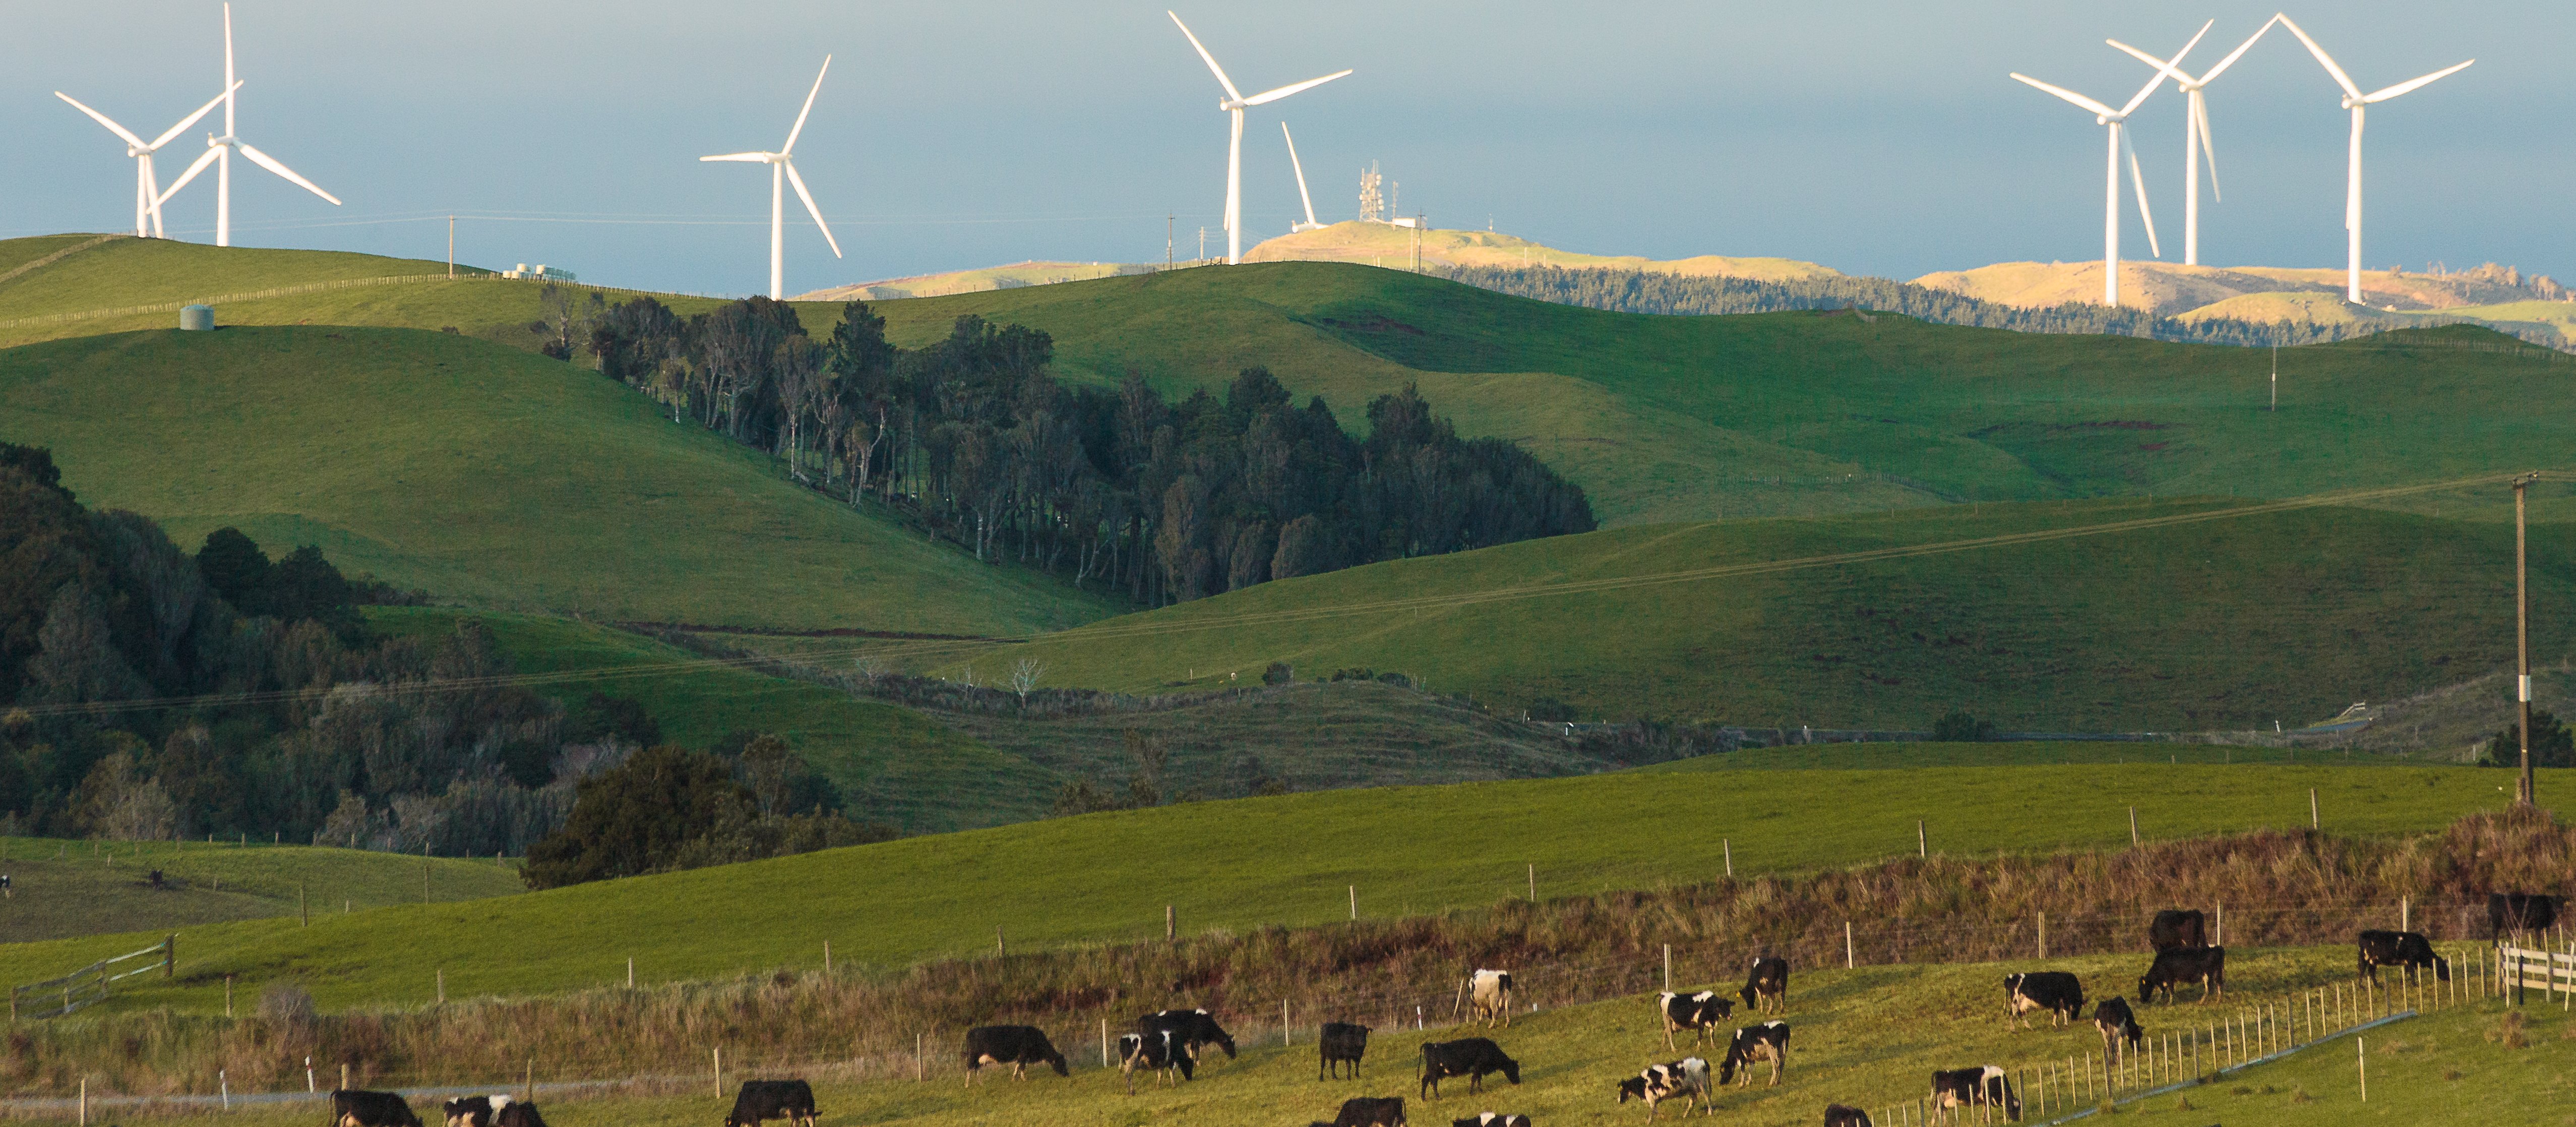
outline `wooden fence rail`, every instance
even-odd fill
[[[136,952],[105,959],[58,978],[14,986],[11,995],[11,1019],[44,1019],[63,1016],[109,998],[113,983],[157,970],[167,979],[175,973],[175,935],[170,935],[162,942]],[[154,960],[121,969],[119,965],[143,959]]]

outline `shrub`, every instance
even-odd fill
[[[1267,685],[1281,685],[1293,683],[1294,679],[1293,667],[1287,662],[1271,662],[1262,676],[1263,683]]]
[[[2535,767],[2555,767],[2576,766],[2576,735],[2552,714],[2544,710],[2535,710],[2532,715],[2532,759]],[[2520,724],[2511,724],[2491,737],[2486,749],[2480,756],[2479,763],[2486,766],[2516,768],[2520,765],[2521,733]]]
[[[1984,742],[1994,739],[1995,727],[1991,722],[1981,720],[1962,710],[1955,710],[1937,719],[1933,726],[1931,739],[1936,742]]]
[[[316,1007],[312,996],[296,982],[275,982],[263,988],[257,1004],[257,1012],[260,1018],[282,1029],[300,1029],[310,1025],[316,1018]]]

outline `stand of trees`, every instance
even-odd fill
[[[854,505],[873,502],[904,513],[983,560],[1015,562],[1157,605],[1385,559],[1458,551],[1596,527],[1583,491],[1507,440],[1462,438],[1410,387],[1367,404],[1368,437],[1353,438],[1320,397],[1299,407],[1266,368],[1245,368],[1219,396],[1203,390],[1171,403],[1138,377],[1111,388],[1068,384],[1051,376],[1052,340],[1043,332],[961,316],[945,339],[915,350],[887,342],[882,318],[853,302],[825,340],[809,337],[792,305],[754,297],[685,319],[647,297],[588,313],[587,343],[604,374],[657,396],[677,421],[687,421],[780,456],[796,479]]]

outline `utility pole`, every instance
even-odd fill
[[[2516,514],[2516,556],[2518,691],[2520,718],[2520,771],[2518,802],[2525,806],[2536,805],[2535,782],[2531,751],[2533,717],[2528,636],[2526,489],[2538,474],[2532,473],[2515,478],[2512,483]]]
[[[1167,213],[1166,265],[1168,270],[1174,263],[1174,238],[1176,219],[1176,213]]]
[[[1206,258],[1206,228],[1202,225],[1198,231],[1198,238],[1199,248],[1197,261],[1204,262]]]
[[[447,276],[451,281],[455,275],[455,217],[452,213],[448,218],[448,265]]]
[[[2272,350],[2272,369],[2270,379],[2270,404],[2268,410],[2277,413],[2278,360],[2278,346],[2276,342]]]

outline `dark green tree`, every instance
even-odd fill
[[[267,597],[273,563],[254,541],[234,527],[223,527],[209,534],[197,555],[198,566],[208,585],[243,616],[268,614]]]
[[[2559,767],[2576,766],[2576,734],[2550,712],[2536,709],[2532,715],[2532,762],[2535,767]],[[2510,724],[2493,736],[2479,762],[2489,766],[2519,768],[2521,760],[2521,728],[2519,724]]]
[[[1935,721],[1930,739],[1936,742],[1982,742],[1992,740],[1996,729],[1992,722],[1979,719],[1962,710],[1954,710]]]
[[[736,824],[752,821],[757,815],[753,793],[737,781],[729,764],[715,756],[667,745],[643,751],[625,763],[578,783],[574,808],[564,826],[530,847],[523,879],[531,889],[553,888],[589,881],[639,875],[670,867],[684,850]]]

